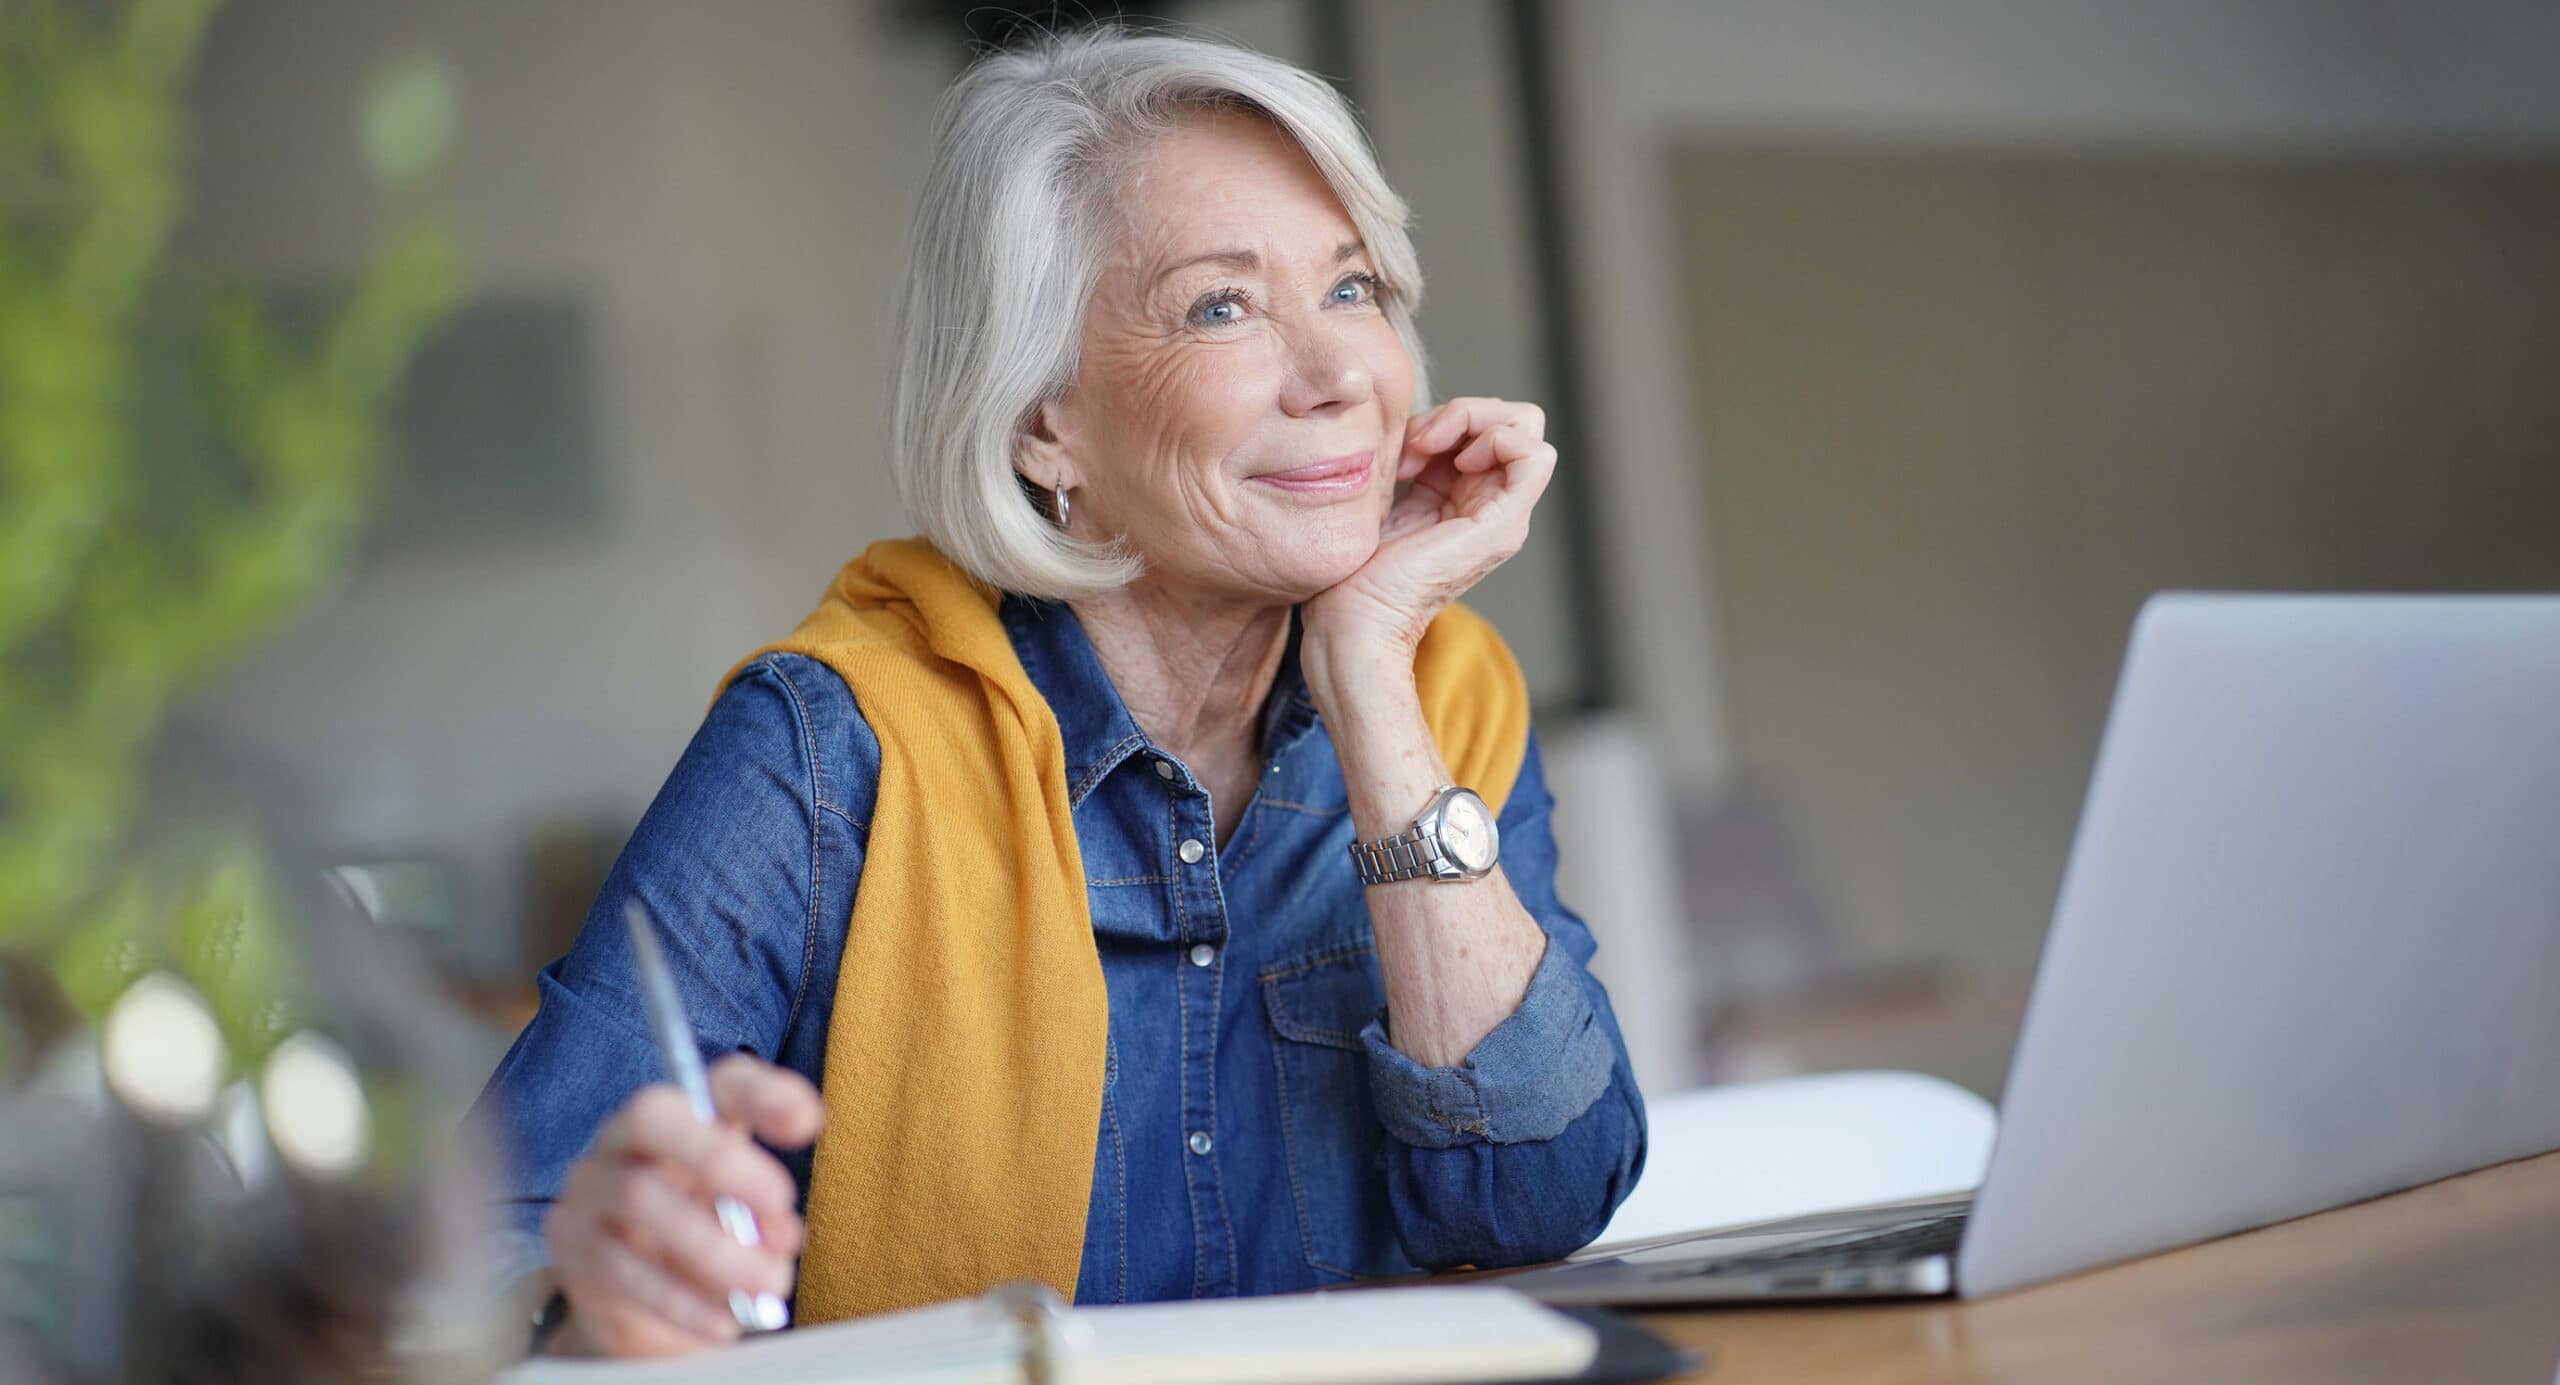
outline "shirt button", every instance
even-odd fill
[[[1185,839],[1179,844],[1178,855],[1184,864],[1196,864],[1203,858],[1204,848],[1201,842],[1196,839]]]
[[[1193,946],[1190,950],[1189,959],[1195,967],[1205,968],[1211,965],[1215,958],[1216,950],[1210,945],[1202,943]]]
[[[1157,759],[1154,763],[1154,770],[1159,778],[1170,781],[1175,777],[1175,771],[1171,762],[1163,759]]]
[[[1211,1135],[1201,1131],[1194,1131],[1188,1137],[1188,1147],[1194,1155],[1205,1156],[1209,1154],[1213,1146]]]

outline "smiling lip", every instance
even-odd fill
[[[1250,479],[1292,491],[1316,493],[1338,493],[1355,491],[1364,488],[1370,478],[1374,456],[1374,451],[1364,451],[1323,460],[1285,471],[1258,475]]]

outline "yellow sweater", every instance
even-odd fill
[[[843,676],[881,747],[880,783],[829,1027],[822,1086],[828,1119],[815,1153],[798,1300],[801,1321],[819,1322],[975,1294],[1010,1279],[1037,1278],[1072,1298],[1080,1264],[1105,1066],[1107,1000],[1070,808],[1059,722],[1018,661],[998,613],[1000,593],[960,572],[922,538],[879,542],[842,568],[818,608],[785,640],[758,651],[807,654]],[[1529,725],[1526,689],[1509,651],[1482,618],[1454,605],[1427,630],[1415,667],[1427,721],[1453,774],[1499,812],[1521,765]]]

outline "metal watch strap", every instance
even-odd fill
[[[1425,837],[1418,828],[1372,843],[1354,840],[1349,847],[1360,880],[1365,885],[1392,883],[1434,875],[1442,858],[1437,840]]]

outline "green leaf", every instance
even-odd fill
[[[450,68],[435,56],[415,51],[392,58],[369,80],[358,115],[358,140],[367,168],[380,183],[397,187],[417,181],[442,161],[453,144],[459,125],[458,84]]]

